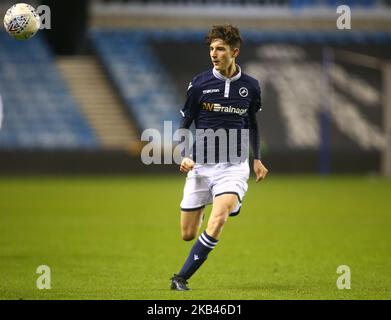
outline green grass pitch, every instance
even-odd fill
[[[391,299],[391,180],[372,177],[269,176],[267,180],[258,184],[251,179],[240,215],[229,219],[219,243],[206,262],[190,281],[191,292],[174,292],[169,289],[169,278],[180,269],[193,243],[181,241],[179,229],[179,205],[185,176],[76,177],[48,178],[42,177],[20,178],[0,178],[0,299],[251,299]],[[38,265],[48,265],[51,269],[51,290],[38,290],[36,285]],[[351,271],[351,290],[337,290],[336,282],[340,275],[336,272],[338,265],[348,265]]]

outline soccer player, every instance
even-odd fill
[[[239,54],[242,41],[238,28],[230,25],[214,26],[208,33],[206,40],[209,47],[213,68],[194,77],[188,88],[186,101],[182,111],[181,128],[189,129],[194,120],[196,129],[228,130],[233,129],[241,130],[248,129],[249,133],[249,140],[253,151],[254,159],[253,167],[257,182],[265,178],[269,170],[261,162],[259,135],[256,114],[260,110],[261,102],[261,94],[259,84],[257,80],[243,73],[235,61]],[[197,235],[203,220],[203,211],[206,205],[212,203],[212,209],[206,230],[201,233],[191,250],[181,270],[171,278],[171,289],[182,291],[189,290],[187,280],[193,275],[206,259],[211,250],[216,246],[219,240],[224,226],[229,216],[233,216],[239,213],[244,195],[247,190],[247,181],[250,173],[248,159],[235,163],[228,161],[222,162],[218,160],[213,163],[205,163],[205,158],[198,157],[193,153],[184,156],[180,166],[180,171],[187,174],[183,197],[181,204],[181,231],[183,240],[188,241],[193,240]]]

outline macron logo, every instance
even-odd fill
[[[196,253],[194,256],[194,261],[199,260],[199,257]]]
[[[221,91],[218,89],[209,89],[207,90],[203,90],[203,94],[218,93]]]

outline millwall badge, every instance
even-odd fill
[[[244,87],[241,87],[239,90],[239,92],[240,96],[245,97],[249,96],[248,95],[248,89]]]

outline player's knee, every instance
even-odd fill
[[[193,240],[196,236],[196,232],[189,230],[182,230],[182,239],[185,241],[189,241]]]

